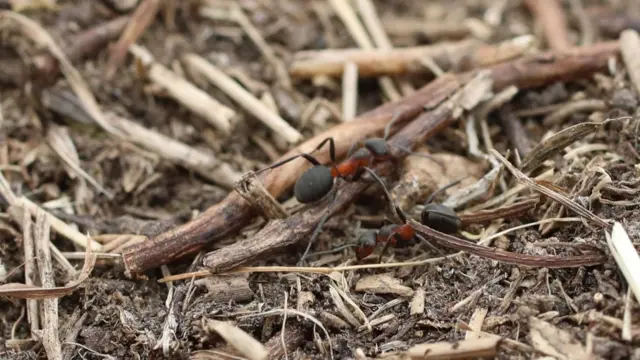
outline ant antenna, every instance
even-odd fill
[[[443,163],[432,156],[428,154],[421,153],[412,151],[411,149],[404,147],[403,146],[389,143],[389,146],[391,146],[395,148],[403,151],[411,155],[413,155],[429,159],[439,165],[441,169],[445,169],[445,165]]]
[[[363,167],[381,186],[387,198],[389,205],[393,211],[396,216],[404,223],[408,221],[406,215],[400,207],[396,205],[394,200],[383,181],[373,170],[368,167]]]
[[[345,249],[353,247],[357,247],[359,245],[356,243],[348,243],[335,248],[330,250],[322,251],[311,253],[307,255],[307,258],[314,256],[318,256],[336,253]]]
[[[468,177],[463,177],[448,184],[440,188],[435,191],[429,196],[425,202],[425,204],[430,203],[431,203],[434,198],[440,193],[458,184],[463,180],[467,178]]]

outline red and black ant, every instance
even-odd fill
[[[428,158],[444,167],[441,163],[426,154],[415,153],[400,146],[390,144],[387,140],[392,126],[406,114],[397,112],[385,127],[383,138],[371,138],[359,141],[352,145],[345,160],[340,163],[336,164],[335,147],[334,139],[330,137],[323,140],[312,152],[295,155],[256,172],[255,174],[281,166],[295,159],[302,157],[314,165],[301,174],[294,186],[294,196],[300,203],[307,204],[315,202],[325,198],[334,188],[334,179],[341,178],[347,181],[358,181],[365,171],[369,171],[376,179],[381,181],[369,167],[395,158],[391,151],[392,146],[400,150],[407,152],[411,155],[416,155]],[[331,166],[323,165],[310,154],[322,148],[327,143],[329,143]],[[312,245],[320,230],[328,218],[328,213],[320,220],[299,263],[305,259]]]
[[[281,166],[300,157],[310,162],[313,166],[301,174],[294,185],[294,195],[298,202],[306,204],[315,202],[325,197],[333,188],[335,178],[342,178],[348,181],[358,181],[364,173],[364,168],[372,166],[382,162],[395,159],[391,151],[392,146],[413,155],[423,156],[432,160],[443,168],[443,164],[426,154],[416,153],[400,146],[390,144],[387,140],[392,126],[403,117],[403,113],[399,113],[385,126],[383,138],[371,138],[359,141],[353,144],[348,152],[346,159],[340,163],[336,164],[335,146],[334,139],[330,137],[325,139],[310,153],[304,153],[298,154],[257,171],[256,174]],[[331,167],[322,164],[315,158],[311,154],[323,147],[328,141],[329,145]]]
[[[459,215],[452,209],[444,205],[432,202],[437,194],[459,183],[464,179],[459,179],[444,186],[430,195],[421,212],[421,219],[420,223],[432,229],[445,234],[453,234],[458,232],[463,225],[473,223],[482,223],[498,218],[508,218],[517,216],[533,208],[538,201],[537,199],[526,200],[509,206],[494,210],[480,211],[475,213]],[[396,217],[400,220],[402,224],[388,224],[377,230],[368,230],[359,236],[356,243],[344,245],[332,250],[314,253],[314,256],[322,254],[333,253],[340,251],[348,247],[355,247],[356,257],[358,261],[372,254],[379,244],[385,244],[380,256],[380,260],[388,246],[406,245],[412,243],[414,239],[418,239],[442,255],[441,251],[436,248],[420,235],[416,231],[410,224],[405,214],[395,203],[382,181],[372,172],[372,176],[378,180],[382,186],[386,197]]]
[[[360,260],[372,254],[378,244],[385,244],[380,257],[380,259],[389,245],[395,247],[401,244],[407,244],[416,238],[420,239],[423,243],[433,248],[429,242],[421,236],[410,226],[405,213],[395,203],[387,188],[381,183],[383,190],[392,209],[397,218],[401,221],[402,225],[394,224],[389,224],[384,226],[378,230],[369,230],[360,235],[357,242],[355,251],[357,259]],[[463,179],[459,179],[448,184],[434,192],[427,199],[421,213],[421,223],[438,231],[449,234],[457,232],[463,223],[454,210],[441,204],[432,203],[432,201],[438,193],[447,189],[460,183]],[[441,252],[436,248],[434,248],[437,252]]]

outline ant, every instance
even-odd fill
[[[473,223],[481,223],[498,218],[507,218],[519,215],[535,206],[539,200],[535,199],[527,200],[497,209],[480,211],[475,213],[459,215],[450,207],[432,202],[437,194],[457,184],[464,179],[460,179],[446,185],[431,194],[426,201],[421,213],[421,224],[439,232],[447,234],[457,233],[463,225]],[[388,224],[377,230],[369,230],[360,235],[356,244],[347,244],[331,250],[314,253],[313,256],[317,255],[336,252],[349,247],[355,247],[356,257],[358,261],[372,254],[378,244],[385,243],[379,259],[380,262],[383,255],[389,245],[394,246],[411,243],[413,239],[417,238],[444,257],[442,252],[416,232],[414,228],[410,225],[404,212],[396,205],[387,189],[376,175],[372,174],[381,183],[384,192],[397,218],[402,221],[402,225],[394,224]]]
[[[402,223],[402,225],[394,224],[389,224],[384,226],[378,230],[369,230],[360,235],[355,246],[356,257],[358,261],[372,254],[377,244],[381,243],[385,244],[380,256],[379,261],[389,245],[395,247],[400,244],[408,244],[416,237],[433,249],[440,253],[438,249],[433,247],[428,241],[418,234],[415,231],[409,224],[406,214],[396,205],[386,187],[381,183],[384,192],[395,215]],[[446,185],[432,193],[427,199],[421,213],[421,220],[422,224],[441,232],[449,234],[457,232],[462,225],[462,221],[455,212],[454,210],[441,204],[431,203],[437,194],[460,183],[463,179],[459,179]]]
[[[410,154],[428,158],[444,168],[444,165],[429,155],[413,152],[409,149],[397,145],[393,145],[388,142],[391,128],[396,122],[403,118],[404,113],[397,113],[386,126],[382,138],[377,137],[360,140],[352,145],[349,150],[346,159],[336,165],[335,144],[333,137],[325,138],[312,152],[298,154],[257,171],[256,174],[278,167],[298,158],[302,157],[313,165],[300,175],[294,186],[294,196],[301,204],[307,204],[315,202],[325,197],[333,188],[335,178],[342,178],[348,181],[358,181],[364,173],[364,168],[372,166],[382,162],[395,159],[390,150],[392,146]],[[322,164],[310,154],[321,149],[328,142],[332,167]]]
[[[300,175],[294,186],[294,195],[298,202],[305,204],[313,203],[326,197],[334,188],[334,179],[341,178],[347,181],[358,181],[365,171],[369,171],[377,180],[381,181],[369,167],[387,161],[396,159],[390,150],[392,146],[409,154],[425,157],[435,162],[443,169],[444,165],[429,155],[414,152],[401,146],[390,144],[388,140],[392,126],[398,121],[406,117],[405,111],[394,114],[390,122],[385,126],[383,138],[376,137],[365,139],[352,144],[345,160],[340,163],[336,164],[335,143],[332,137],[325,138],[311,153],[304,153],[298,154],[257,171],[256,174],[281,166],[301,156],[313,165]],[[323,147],[328,142],[331,166],[323,165],[315,158],[311,154]],[[299,263],[303,262],[320,230],[328,218],[328,212],[319,222]]]

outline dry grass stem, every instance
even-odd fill
[[[113,113],[108,113],[108,120],[117,128],[128,135],[131,141],[158,155],[164,159],[193,171],[209,181],[228,189],[232,189],[236,182],[240,180],[242,175],[233,169],[230,164],[220,161],[214,157],[213,153],[195,148],[160,133],[147,128],[133,121]]]
[[[78,153],[66,127],[58,126],[54,124],[51,124],[46,135],[46,142],[51,148],[60,158],[66,166],[72,178],[78,175],[88,182],[100,192],[107,196],[109,199],[113,199],[115,195],[107,190],[85,171],[81,168]]]
[[[38,23],[20,14],[10,11],[0,11],[0,31],[5,31],[13,29],[19,30],[24,36],[34,41],[39,46],[47,49],[56,59],[59,63],[61,71],[80,100],[83,106],[90,115],[93,120],[106,131],[112,135],[120,137],[122,135],[107,122],[91,91],[79,72],[71,63],[67,57],[47,31],[41,27]]]
[[[109,61],[106,68],[105,79],[111,79],[122,62],[123,62],[127,52],[130,48],[150,25],[155,18],[161,4],[163,0],[144,0],[137,6],[120,38],[111,50]]]
[[[262,54],[275,70],[280,84],[287,89],[291,89],[292,85],[290,77],[282,60],[278,58],[273,50],[266,42],[263,38],[260,31],[253,25],[240,6],[236,5],[231,8],[231,16],[243,29],[247,35]]]
[[[371,0],[357,0],[356,5],[364,26],[370,35],[372,41],[377,48],[386,49],[391,49],[394,47],[383,28],[377,12]],[[402,93],[406,96],[414,92],[415,90],[407,80],[398,80],[398,85]]]
[[[621,54],[631,81],[634,84],[636,91],[640,93],[640,36],[637,31],[630,29],[622,31],[619,37]]]
[[[358,68],[356,64],[352,62],[349,62],[344,65],[345,69],[342,78],[342,121],[351,121],[356,116],[358,100]]]
[[[35,216],[36,220],[34,226],[34,241],[36,256],[38,260],[38,266],[40,281],[43,288],[48,290],[56,288],[49,245],[50,241],[50,227],[46,213],[42,210],[38,209]],[[62,352],[58,330],[58,299],[54,297],[52,298],[46,298],[42,300],[42,318],[42,342],[49,359],[58,360],[62,360]]]
[[[516,179],[530,188],[562,204],[573,211],[597,225],[606,228],[610,227],[606,222],[578,203],[555,191],[547,187],[541,185],[527,176],[510,163],[497,151],[493,149],[492,155],[496,157],[499,161],[503,163]]]
[[[525,3],[532,13],[536,20],[542,24],[544,31],[546,41],[548,45],[552,50],[560,52],[569,49],[572,45],[569,39],[568,30],[568,23],[560,1],[556,0],[525,0]]]
[[[605,231],[608,246],[615,260],[628,283],[636,298],[636,301],[640,302],[640,258],[624,227],[619,222],[615,222],[610,235],[608,231]]]
[[[374,45],[351,5],[348,1],[336,0],[329,0],[330,5],[346,27],[348,32],[358,46],[359,47],[366,50],[370,50],[374,49]],[[395,101],[400,100],[401,96],[391,78],[386,76],[378,79],[382,90],[390,101]],[[356,62],[360,70],[362,66]]]
[[[38,265],[35,254],[36,253],[33,235],[33,224],[31,215],[26,208],[23,208],[22,216],[23,240],[25,265],[25,284],[32,287],[36,286],[38,278]],[[27,317],[31,332],[31,337],[38,340],[40,332],[40,319],[37,299],[27,299]]]
[[[150,52],[145,48],[136,44],[132,44],[129,48],[130,53],[135,57],[144,68],[144,76],[148,77],[152,82],[160,86],[170,94],[173,98],[191,111],[207,121],[213,126],[224,134],[229,135],[233,130],[236,114],[234,110],[226,106],[179,75],[154,60]]]
[[[284,138],[287,142],[293,144],[298,142],[304,137],[300,133],[277,114],[267,107],[264,103],[257,99],[249,92],[208,61],[193,53],[184,55],[183,60],[189,68],[199,75],[201,75],[214,85],[219,88],[251,114],[261,121],[273,131]]]
[[[524,173],[530,173],[535,170],[554,154],[560,151],[571,144],[600,129],[605,124],[598,122],[583,122],[570,127],[566,128],[541,142],[536,145],[527,156],[523,158],[519,169]]]
[[[578,19],[578,25],[580,29],[581,37],[579,44],[582,46],[588,46],[594,44],[597,33],[596,27],[594,23],[585,10],[582,0],[570,0],[569,2],[573,15]]]
[[[229,323],[215,320],[204,320],[203,328],[208,331],[213,331],[217,333],[234,348],[239,351],[242,355],[251,360],[263,360],[267,358],[268,353],[265,347],[251,336],[239,328]]]
[[[543,126],[550,127],[561,124],[564,120],[570,117],[571,115],[582,112],[604,111],[608,107],[605,101],[597,99],[586,99],[582,100],[578,100],[570,102],[554,111],[543,119]]]

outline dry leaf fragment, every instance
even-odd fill
[[[394,294],[408,297],[414,295],[414,290],[406,286],[402,285],[400,279],[394,278],[387,274],[378,274],[380,275],[375,275],[364,277],[357,282],[355,290],[361,292],[368,292],[378,294]]]
[[[553,356],[561,360],[572,360],[589,359],[590,357],[585,347],[569,333],[549,323],[534,317],[529,318],[531,344],[535,349],[545,354]]]
[[[97,256],[92,252],[90,247],[88,247],[83,268],[77,279],[61,287],[46,288],[18,283],[11,283],[0,285],[0,295],[14,297],[24,299],[42,299],[62,297],[71,293],[83,282],[88,278],[95,264]]]

